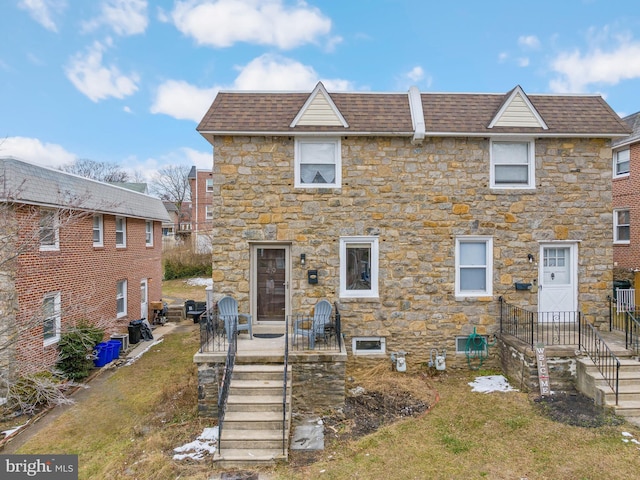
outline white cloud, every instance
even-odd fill
[[[185,157],[191,165],[195,165],[197,169],[211,169],[213,166],[213,157],[212,152],[202,152],[191,148],[186,147],[181,149]]]
[[[318,8],[312,7],[301,1],[294,6],[285,6],[281,0],[185,0],[177,2],[171,15],[176,28],[185,35],[193,38],[198,44],[216,47],[228,47],[238,42],[277,46],[282,49],[290,49],[308,43],[317,43],[319,38],[329,34],[331,27],[331,20],[323,14]],[[328,42],[331,46],[337,39],[333,38]]]
[[[200,121],[213,100],[217,92],[218,88],[199,88],[184,81],[172,80],[168,80],[159,86],[156,93],[156,97],[151,107],[151,112],[165,114],[173,117],[177,119]]]
[[[503,63],[509,58],[509,54],[505,52],[501,52],[498,56],[498,59],[499,63]]]
[[[530,59],[527,57],[520,57],[517,62],[520,67],[525,67],[529,66],[530,63]]]
[[[27,11],[34,20],[50,31],[57,32],[57,26],[53,18],[54,13],[61,13],[67,6],[65,0],[21,0],[17,3],[19,8]]]
[[[84,31],[90,31],[94,30],[100,26],[105,25],[112,29],[117,35],[124,36],[128,36],[143,33],[146,29],[148,25],[147,0],[105,0],[101,6],[101,15],[98,17],[83,24]]]
[[[630,38],[618,39],[618,44],[613,48],[606,50],[596,46],[584,53],[576,50],[559,54],[552,62],[550,68],[558,74],[550,83],[551,91],[565,93],[579,93],[587,91],[590,86],[615,85],[624,80],[640,78],[640,42],[633,42]]]
[[[416,66],[406,74],[406,77],[410,80],[414,82],[418,82],[424,78],[424,71],[422,67],[418,66]]]
[[[103,65],[103,53],[109,45],[106,46],[96,41],[84,54],[78,53],[72,58],[65,70],[67,77],[79,91],[95,102],[111,97],[121,99],[134,93],[138,90],[139,76],[134,73],[127,75],[121,74],[118,68],[113,65],[107,66]]]
[[[74,162],[77,158],[76,155],[64,149],[61,145],[50,143],[44,143],[40,140],[35,138],[21,137],[8,137],[0,141],[0,156],[10,156],[33,163],[54,168]]]
[[[538,49],[540,46],[540,40],[534,35],[529,35],[527,36],[520,36],[518,39],[518,44],[522,47],[528,48],[531,49]]]

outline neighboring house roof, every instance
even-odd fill
[[[0,201],[13,201],[22,203],[54,207],[72,208],[80,210],[161,221],[170,221],[167,212],[161,200],[138,192],[53,169],[36,165],[10,157],[0,158]]]
[[[196,177],[196,173],[197,171],[195,166],[192,166],[189,173],[187,178],[191,179],[195,179]]]
[[[171,212],[178,213],[178,211],[179,211],[177,206],[174,202],[168,201],[163,201],[163,203],[167,211],[167,212]]]
[[[632,144],[640,141],[640,112],[637,112],[622,119],[632,130],[631,135],[622,139],[617,140],[612,143],[613,148],[620,147]]]
[[[139,193],[148,194],[148,187],[146,183],[126,182],[107,182],[108,184],[124,188],[135,191]]]
[[[519,86],[504,94],[476,93],[420,93],[426,136],[490,136],[499,135],[574,136],[612,138],[629,135],[628,127],[599,95],[526,95]],[[301,111],[314,105],[311,96],[319,94],[317,86],[312,93],[290,92],[219,92],[196,130],[211,142],[211,135],[248,134],[278,135],[314,134],[414,136],[414,126],[408,93],[330,93],[330,99],[345,122],[346,127],[336,122],[319,122],[314,125],[291,123],[301,118]],[[518,101],[537,119],[540,126],[520,125],[505,126],[504,122],[494,121],[512,99],[514,92],[518,93]]]

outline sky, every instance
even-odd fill
[[[505,93],[519,84],[527,94],[554,93],[600,93],[621,117],[640,110],[640,11],[631,0],[520,0],[459,0],[451,2],[418,0],[3,0],[0,9],[0,27],[4,40],[0,44],[0,156],[11,156],[54,168],[82,159],[118,164],[128,172],[150,180],[157,169],[171,165],[194,165],[203,170],[212,168],[212,147],[194,130],[219,90],[311,91],[319,80],[330,91],[406,92],[413,84],[423,92],[464,92]]]

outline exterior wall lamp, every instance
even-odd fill
[[[533,263],[534,259],[534,256],[532,254],[528,254],[528,259],[529,263]]]
[[[300,263],[303,267],[306,263],[306,255],[307,254],[303,253],[301,254],[300,255]]]

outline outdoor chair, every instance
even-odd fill
[[[321,300],[315,305],[313,319],[297,319],[294,323],[294,340],[296,340],[300,337],[304,337],[308,338],[309,348],[314,350],[316,339],[326,339],[327,332],[326,328],[330,323],[332,308],[331,303],[326,300]]]
[[[218,313],[220,318],[224,321],[225,329],[228,337],[230,337],[232,325],[236,323],[238,333],[242,331],[248,331],[250,339],[252,339],[252,322],[251,315],[238,313],[238,302],[233,298],[225,295],[218,303]],[[240,323],[240,318],[246,319],[246,323]]]

